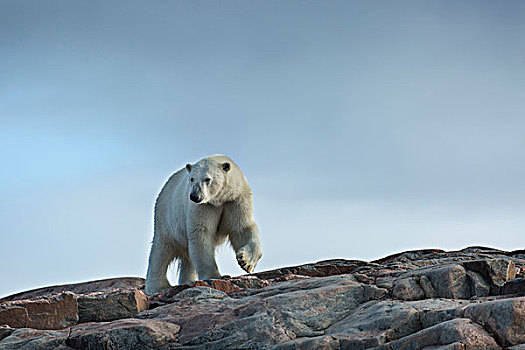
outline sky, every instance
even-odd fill
[[[209,154],[226,153],[239,164],[253,189],[255,214],[264,247],[257,271],[333,258],[372,260],[400,251],[424,248],[459,249],[477,244],[508,250],[525,248],[525,2],[521,1],[226,1],[71,1],[5,0],[0,2],[0,263],[3,268],[0,296],[43,286],[125,276],[145,276],[153,226],[153,202],[170,174]],[[218,263],[222,274],[242,275],[229,246],[218,249]],[[171,269],[168,278],[175,284],[177,271]]]

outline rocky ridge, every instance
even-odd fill
[[[14,295],[0,299],[0,349],[259,349],[428,349],[525,349],[525,250],[508,252],[484,247],[471,247],[459,251],[447,252],[435,249],[403,252],[371,262],[337,259],[261,272],[243,276],[196,282],[174,287],[166,292],[147,298],[142,291],[144,280],[139,278],[122,278],[43,288]]]

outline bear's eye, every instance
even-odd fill
[[[210,178],[206,178],[204,181],[207,183],[210,183],[211,181],[211,179]]]
[[[191,177],[190,182],[194,182],[194,178],[192,178]]]

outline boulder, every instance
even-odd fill
[[[513,261],[508,258],[496,258],[490,259],[478,260],[463,262],[462,265],[466,270],[475,272],[484,280],[488,282],[489,290],[489,295],[496,295],[500,294],[506,282],[515,278],[516,278],[516,267]]]
[[[0,341],[0,349],[5,350],[16,350],[20,349],[27,350],[45,350],[49,349],[66,350],[70,350],[73,349],[65,344],[70,330],[39,330],[27,328],[20,328],[12,331],[9,336],[6,337]]]
[[[466,299],[470,298],[470,292],[468,283],[466,270],[460,265],[452,264],[454,265],[438,266],[434,266],[416,269],[405,273],[401,275],[401,278],[412,277],[418,277],[425,276],[430,283],[433,296],[455,299]],[[430,290],[430,285],[426,287]]]
[[[442,349],[502,349],[489,334],[479,324],[475,323],[469,319],[458,318],[450,320],[422,330],[402,338],[385,344],[377,348],[377,350],[399,350]]]
[[[123,290],[120,289],[107,292],[96,292],[78,295],[78,303],[79,323],[92,322],[101,322],[133,317],[138,313],[149,308],[149,301],[147,296],[140,290]]]
[[[0,325],[7,325],[14,328],[22,328],[45,329],[49,330],[58,329],[62,329],[77,323],[78,319],[78,308],[76,295],[70,292],[67,292],[56,295],[29,300],[23,300],[9,301],[0,303]]]
[[[408,277],[410,278],[405,278],[397,280],[394,285],[392,292],[392,296],[397,299],[406,300],[419,300],[425,298],[425,292],[420,285],[417,278],[412,277]]]
[[[525,295],[525,278],[516,278],[505,283],[503,289],[503,294],[520,294]]]
[[[514,298],[484,302],[479,304],[470,305],[466,307],[464,313],[465,317],[469,318],[482,325],[493,334],[494,334],[499,343],[507,347],[523,343],[525,343],[525,297]]]
[[[111,322],[89,323],[76,326],[71,328],[66,344],[75,349],[98,349],[102,350],[119,349],[150,349],[157,348],[168,343],[176,345],[180,327],[174,324],[156,320],[123,319]]]

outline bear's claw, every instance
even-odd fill
[[[247,272],[250,273],[253,271],[254,267],[254,266],[247,261],[246,253],[242,251],[241,251],[236,254],[236,256],[237,260],[240,267]]]

